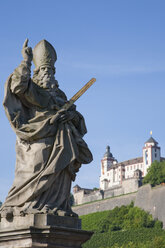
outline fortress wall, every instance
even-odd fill
[[[90,202],[98,200],[102,200],[103,198],[103,197],[100,191],[95,191],[97,192],[92,193],[88,195],[89,194],[85,195],[83,195],[85,196],[81,199],[82,203]]]
[[[126,179],[122,181],[123,193],[123,194],[127,194],[129,193],[138,191],[139,186],[138,179],[134,178],[128,178],[130,179]]]
[[[163,222],[163,226],[165,229],[165,187],[164,185],[160,186],[158,186],[155,188],[151,188],[151,186],[149,184],[139,188],[136,198],[135,202],[135,206],[137,206],[145,210],[146,211],[150,212],[155,219],[158,219]]]
[[[138,191],[139,185],[138,179],[134,178],[130,178],[122,181],[122,185],[120,184],[105,190],[101,190],[90,192],[86,192],[86,189],[83,189],[83,188],[75,193],[74,194],[75,204],[78,205],[95,201],[112,197],[130,193]]]
[[[104,193],[104,199],[111,197],[118,196],[123,194],[123,190],[122,186],[117,186],[114,188],[105,190]]]
[[[127,205],[131,203],[131,201],[135,201],[136,193],[132,193],[134,194],[125,195],[103,200],[97,202],[93,202],[86,204],[78,206],[72,207],[73,211],[77,213],[77,214],[81,216],[81,215],[85,215],[87,214],[96,212],[101,211],[110,210],[116,207],[117,206]]]
[[[84,197],[84,191],[80,190],[82,191],[78,191],[75,195],[74,193],[74,200],[76,205],[82,204],[83,203],[82,200]]]
[[[103,199],[103,195],[99,190],[88,194],[85,194],[84,190],[81,190],[77,192],[74,195],[74,200],[76,205],[84,204],[85,203],[94,201],[101,200]]]
[[[158,219],[163,222],[164,229],[165,227],[165,187],[164,185],[153,188],[148,184],[143,186],[139,188],[138,192],[120,196],[95,202],[73,207],[73,211],[77,213],[79,216],[100,211],[111,210],[117,206],[119,207],[123,205],[127,205],[131,203],[131,201],[134,201],[135,205],[151,213],[154,218]]]

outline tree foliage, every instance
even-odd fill
[[[148,173],[147,174],[144,178],[143,180],[143,184],[147,184],[148,183],[152,185],[153,186],[160,185],[158,184],[165,183],[165,161],[160,162],[156,161],[154,161],[148,169]]]
[[[101,212],[102,213],[98,212],[94,214],[90,214],[82,217],[82,227],[87,230],[91,230],[102,233],[105,232],[117,231],[122,230],[128,230],[136,228],[153,228],[153,227],[162,229],[162,222],[153,220],[152,215],[139,208],[134,206],[133,201],[131,204],[127,206],[115,207],[113,210]]]
[[[160,226],[161,228],[161,224],[156,224],[160,222],[158,221],[154,221],[151,215],[143,210],[137,207],[134,207],[132,203],[130,205],[126,206],[118,207],[114,208],[114,210],[109,212],[108,218],[103,220],[99,223],[99,227],[101,232],[115,231],[122,230],[128,230],[134,228],[143,228],[143,227],[147,228],[151,228],[155,226]]]

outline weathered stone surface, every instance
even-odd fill
[[[5,230],[5,232],[1,230],[0,233],[0,247],[7,248],[37,248],[41,247],[58,248],[79,248],[83,247],[81,245],[85,242],[91,237],[93,233],[92,232],[84,231],[72,228],[56,227],[48,226],[46,227],[33,227],[17,229],[13,229]]]
[[[69,109],[63,107],[68,101],[64,92],[60,89],[57,81],[54,76],[55,72],[54,64],[57,58],[56,52],[52,45],[47,41],[43,40],[38,43],[33,50],[28,45],[28,40],[25,40],[22,51],[23,60],[10,76],[5,85],[4,108],[9,121],[17,136],[16,147],[16,165],[14,182],[0,211],[2,216],[9,218],[14,215],[41,213],[53,213],[59,215],[62,210],[65,215],[75,217],[76,215],[72,212],[70,204],[70,194],[71,182],[75,180],[76,174],[79,170],[82,164],[89,164],[92,160],[92,155],[83,137],[87,131],[83,116],[76,110],[76,106],[72,104]],[[31,78],[31,66],[32,58],[36,68],[34,69],[33,78]]]
[[[158,219],[163,222],[163,226],[165,229],[165,186],[160,186],[153,188],[152,189],[150,185],[146,185],[142,187],[140,187],[136,197],[135,204],[135,206],[137,206],[145,210],[146,211],[150,212],[155,219]]]
[[[0,230],[16,228],[20,228],[23,227],[23,228],[31,226],[39,227],[44,226],[57,226],[69,228],[81,229],[81,221],[79,218],[75,218],[64,216],[57,216],[50,214],[28,214],[30,215],[22,216],[15,216],[11,219],[7,220],[6,218],[1,218],[0,226]]]
[[[86,241],[92,236],[92,232],[89,232],[81,230],[81,220],[77,218],[69,217],[65,216],[55,216],[51,214],[30,214],[25,216],[14,216],[13,219],[7,220],[4,218],[1,219],[0,228],[0,247],[7,248],[22,248],[27,247],[32,248],[30,247],[36,248],[41,247],[68,248],[72,247],[73,248],[80,248],[82,244]]]
[[[92,161],[92,155],[83,137],[87,131],[83,116],[77,111],[73,99],[68,108],[64,105],[69,102],[64,92],[59,89],[59,85],[54,75],[55,71],[54,63],[57,59],[56,51],[50,43],[45,40],[40,41],[33,50],[28,45],[28,39],[25,40],[22,51],[23,60],[20,64],[9,77],[5,85],[5,94],[3,104],[9,121],[17,136],[16,147],[16,164],[14,181],[11,189],[7,197],[0,210],[0,247],[6,248],[41,247],[68,248],[80,248],[82,244],[91,237],[92,233],[80,230],[81,226],[81,222],[71,208],[70,203],[70,194],[71,182],[75,180],[76,174],[79,170],[82,164],[86,164]],[[31,79],[31,66],[32,58],[35,65],[33,77]]]
[[[136,196],[135,203],[135,205],[143,209],[144,209],[144,206],[146,211],[150,211],[152,208],[151,204],[152,190],[151,185],[147,184],[147,185],[142,186],[144,187],[139,188],[138,192]]]

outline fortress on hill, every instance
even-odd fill
[[[75,205],[77,205],[85,203],[103,199],[124,194],[127,194],[132,192],[136,192],[142,184],[142,178],[147,174],[147,170],[150,166],[155,160],[159,161],[165,160],[165,158],[161,157],[161,149],[158,145],[158,143],[152,136],[146,141],[142,151],[142,157],[139,157],[118,163],[118,162],[112,154],[109,146],[106,147],[106,151],[101,161],[101,169],[100,184],[100,188],[96,190],[92,189],[81,188],[78,184],[73,187],[74,201],[75,199]]]

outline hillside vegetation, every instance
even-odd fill
[[[92,231],[94,231],[94,234],[90,240],[83,245],[83,248],[165,248],[165,232],[162,228],[162,222],[157,220],[153,220],[152,216],[144,211],[138,208],[133,206],[132,202],[129,206],[116,207],[115,209],[109,211],[99,212],[82,216],[82,229]]]
[[[158,184],[165,183],[165,161],[160,162],[156,161],[154,161],[148,169],[147,171],[147,175],[145,176],[143,180],[143,184],[149,183],[150,184],[153,186],[160,185]]]

